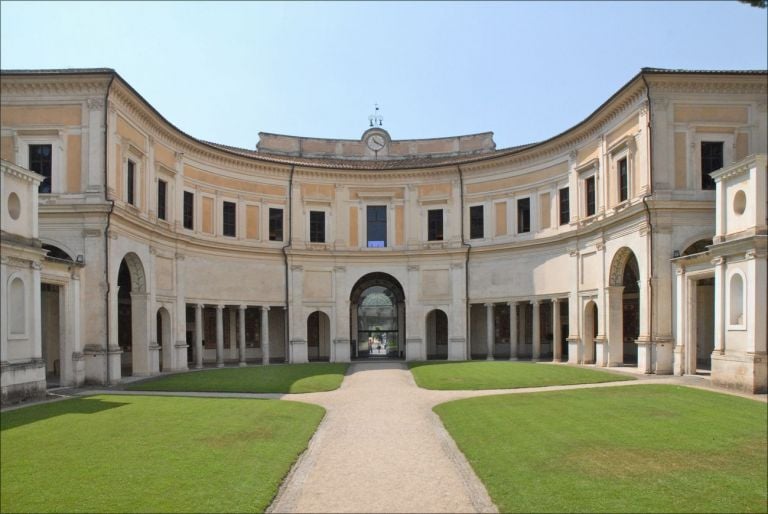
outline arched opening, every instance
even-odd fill
[[[436,309],[429,312],[426,317],[426,328],[427,360],[446,360],[448,356],[448,319],[446,313],[439,309]]]
[[[612,261],[610,275],[610,286],[608,290],[608,355],[608,365],[637,364],[638,358],[638,349],[636,341],[639,336],[640,282],[639,264],[635,255],[629,248],[624,247],[618,250]]]
[[[367,358],[403,358],[405,350],[405,297],[402,286],[395,278],[387,274],[376,272],[362,277],[353,287],[350,297],[350,333],[352,337],[351,346],[351,359]]]
[[[74,262],[74,259],[66,252],[60,248],[56,246],[49,244],[43,244],[42,246],[43,250],[47,250],[48,252],[46,256],[47,259],[70,262]]]
[[[730,283],[729,308],[729,324],[735,326],[744,326],[744,281],[740,273],[735,273],[731,276]]]
[[[26,301],[25,286],[23,281],[20,277],[16,277],[11,280],[9,289],[8,300],[8,308],[10,332],[11,335],[25,335],[27,331],[26,328],[27,324],[26,317]]]
[[[584,316],[584,328],[583,332],[584,350],[584,355],[583,359],[585,364],[593,364],[595,361],[596,352],[595,339],[597,335],[598,322],[598,311],[596,303],[594,301],[590,301],[585,305]]]
[[[318,361],[322,361],[326,362],[330,361],[330,319],[325,313],[318,311],[311,313],[307,320],[308,359],[313,362]]]
[[[687,256],[705,252],[708,250],[708,246],[712,246],[714,240],[710,239],[701,239],[696,241],[688,246],[682,253],[683,256]]]
[[[156,342],[159,348],[157,348],[158,362],[158,370],[167,370],[172,368],[172,356],[173,346],[170,341],[171,337],[170,316],[169,312],[163,307],[158,309],[156,316]]]
[[[46,365],[46,379],[48,387],[55,387],[61,384],[61,360],[63,352],[61,347],[62,339],[63,313],[60,312],[60,296],[61,288],[57,285],[42,283],[41,288],[41,341],[42,357]]]
[[[140,260],[135,254],[130,253],[122,260],[118,271],[117,286],[117,333],[118,345],[122,351],[121,358],[121,375],[125,376],[134,375],[147,375],[151,373],[151,367],[149,351],[149,339],[146,284],[144,270]]]

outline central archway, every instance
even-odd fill
[[[350,315],[351,359],[384,358],[403,358],[405,353],[405,295],[401,284],[393,277],[385,273],[377,272],[365,275],[357,281],[350,294]]]

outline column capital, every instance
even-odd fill
[[[491,308],[496,304],[492,303],[484,303],[484,306],[487,308]]]
[[[238,309],[242,311],[245,311],[247,309],[247,305],[242,305],[242,304],[238,306]]]
[[[225,306],[224,304],[216,304],[216,306],[215,306],[217,310],[222,310],[226,307]]]
[[[270,309],[270,307],[268,306],[260,306],[261,310],[265,311],[269,311]]]

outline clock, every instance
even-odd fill
[[[367,138],[366,143],[367,147],[375,152],[377,152],[383,148],[386,144],[385,138],[380,134],[373,134]]]

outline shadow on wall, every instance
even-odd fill
[[[10,429],[62,415],[71,414],[92,414],[123,406],[128,404],[115,401],[91,398],[75,398],[57,402],[31,406],[8,412],[3,413],[0,419],[0,431],[4,431]]]

